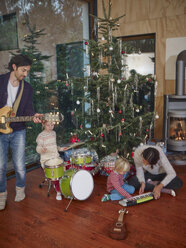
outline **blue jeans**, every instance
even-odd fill
[[[22,130],[20,131],[16,131],[9,134],[0,134],[0,192],[4,192],[6,191],[7,181],[6,173],[7,163],[7,158],[9,147],[11,148],[13,165],[15,170],[16,178],[16,186],[20,187],[24,187],[25,186],[26,176],[25,155],[26,130]]]
[[[110,199],[113,200],[120,200],[124,198],[124,196],[123,196],[115,189],[113,189],[110,193]],[[133,186],[129,185],[126,183],[125,182],[122,186],[123,189],[130,194],[133,194],[135,190],[135,188]]]

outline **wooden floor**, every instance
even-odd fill
[[[94,190],[90,197],[84,201],[73,200],[66,213],[65,211],[70,199],[64,199],[61,201],[55,201],[55,194],[52,190],[50,197],[47,197],[47,187],[39,188],[38,186],[43,179],[41,169],[39,168],[27,173],[27,182],[26,193],[27,197],[22,202],[18,203],[14,202],[15,192],[15,178],[8,180],[8,198],[6,210],[0,212],[0,248],[7,248],[81,248],[85,247],[96,248],[109,248],[114,247],[121,248],[182,248],[186,247],[186,171],[179,168],[178,173],[184,183],[183,188],[180,190],[175,198],[165,194],[158,200],[154,200],[143,204],[131,207],[127,207],[128,213],[124,218],[127,227],[128,235],[126,239],[120,241],[111,239],[108,234],[109,229],[118,217],[118,212],[122,207],[116,202],[108,202],[102,203],[100,200],[106,189],[106,177],[99,175],[94,176]]]

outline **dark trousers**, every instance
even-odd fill
[[[167,173],[157,174],[159,175],[154,175],[148,172],[146,172],[144,173],[145,177],[145,191],[153,191],[153,190],[155,186],[147,182],[148,179],[151,179],[152,181],[156,181],[160,182],[165,178],[166,174]],[[170,189],[177,190],[182,187],[183,183],[181,179],[177,176],[170,182],[170,183],[165,186],[165,188]],[[140,182],[138,180],[137,176],[133,176],[128,180],[128,184],[134,186],[136,190],[140,190],[139,189],[141,186]]]

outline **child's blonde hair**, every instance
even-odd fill
[[[127,159],[126,159],[122,157],[121,157],[117,159],[115,163],[115,168],[114,169],[118,172],[129,171],[130,169],[130,165]]]

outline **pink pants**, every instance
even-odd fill
[[[62,192],[60,191],[59,180],[55,180],[57,181],[53,181],[55,188],[56,193],[57,192]]]

